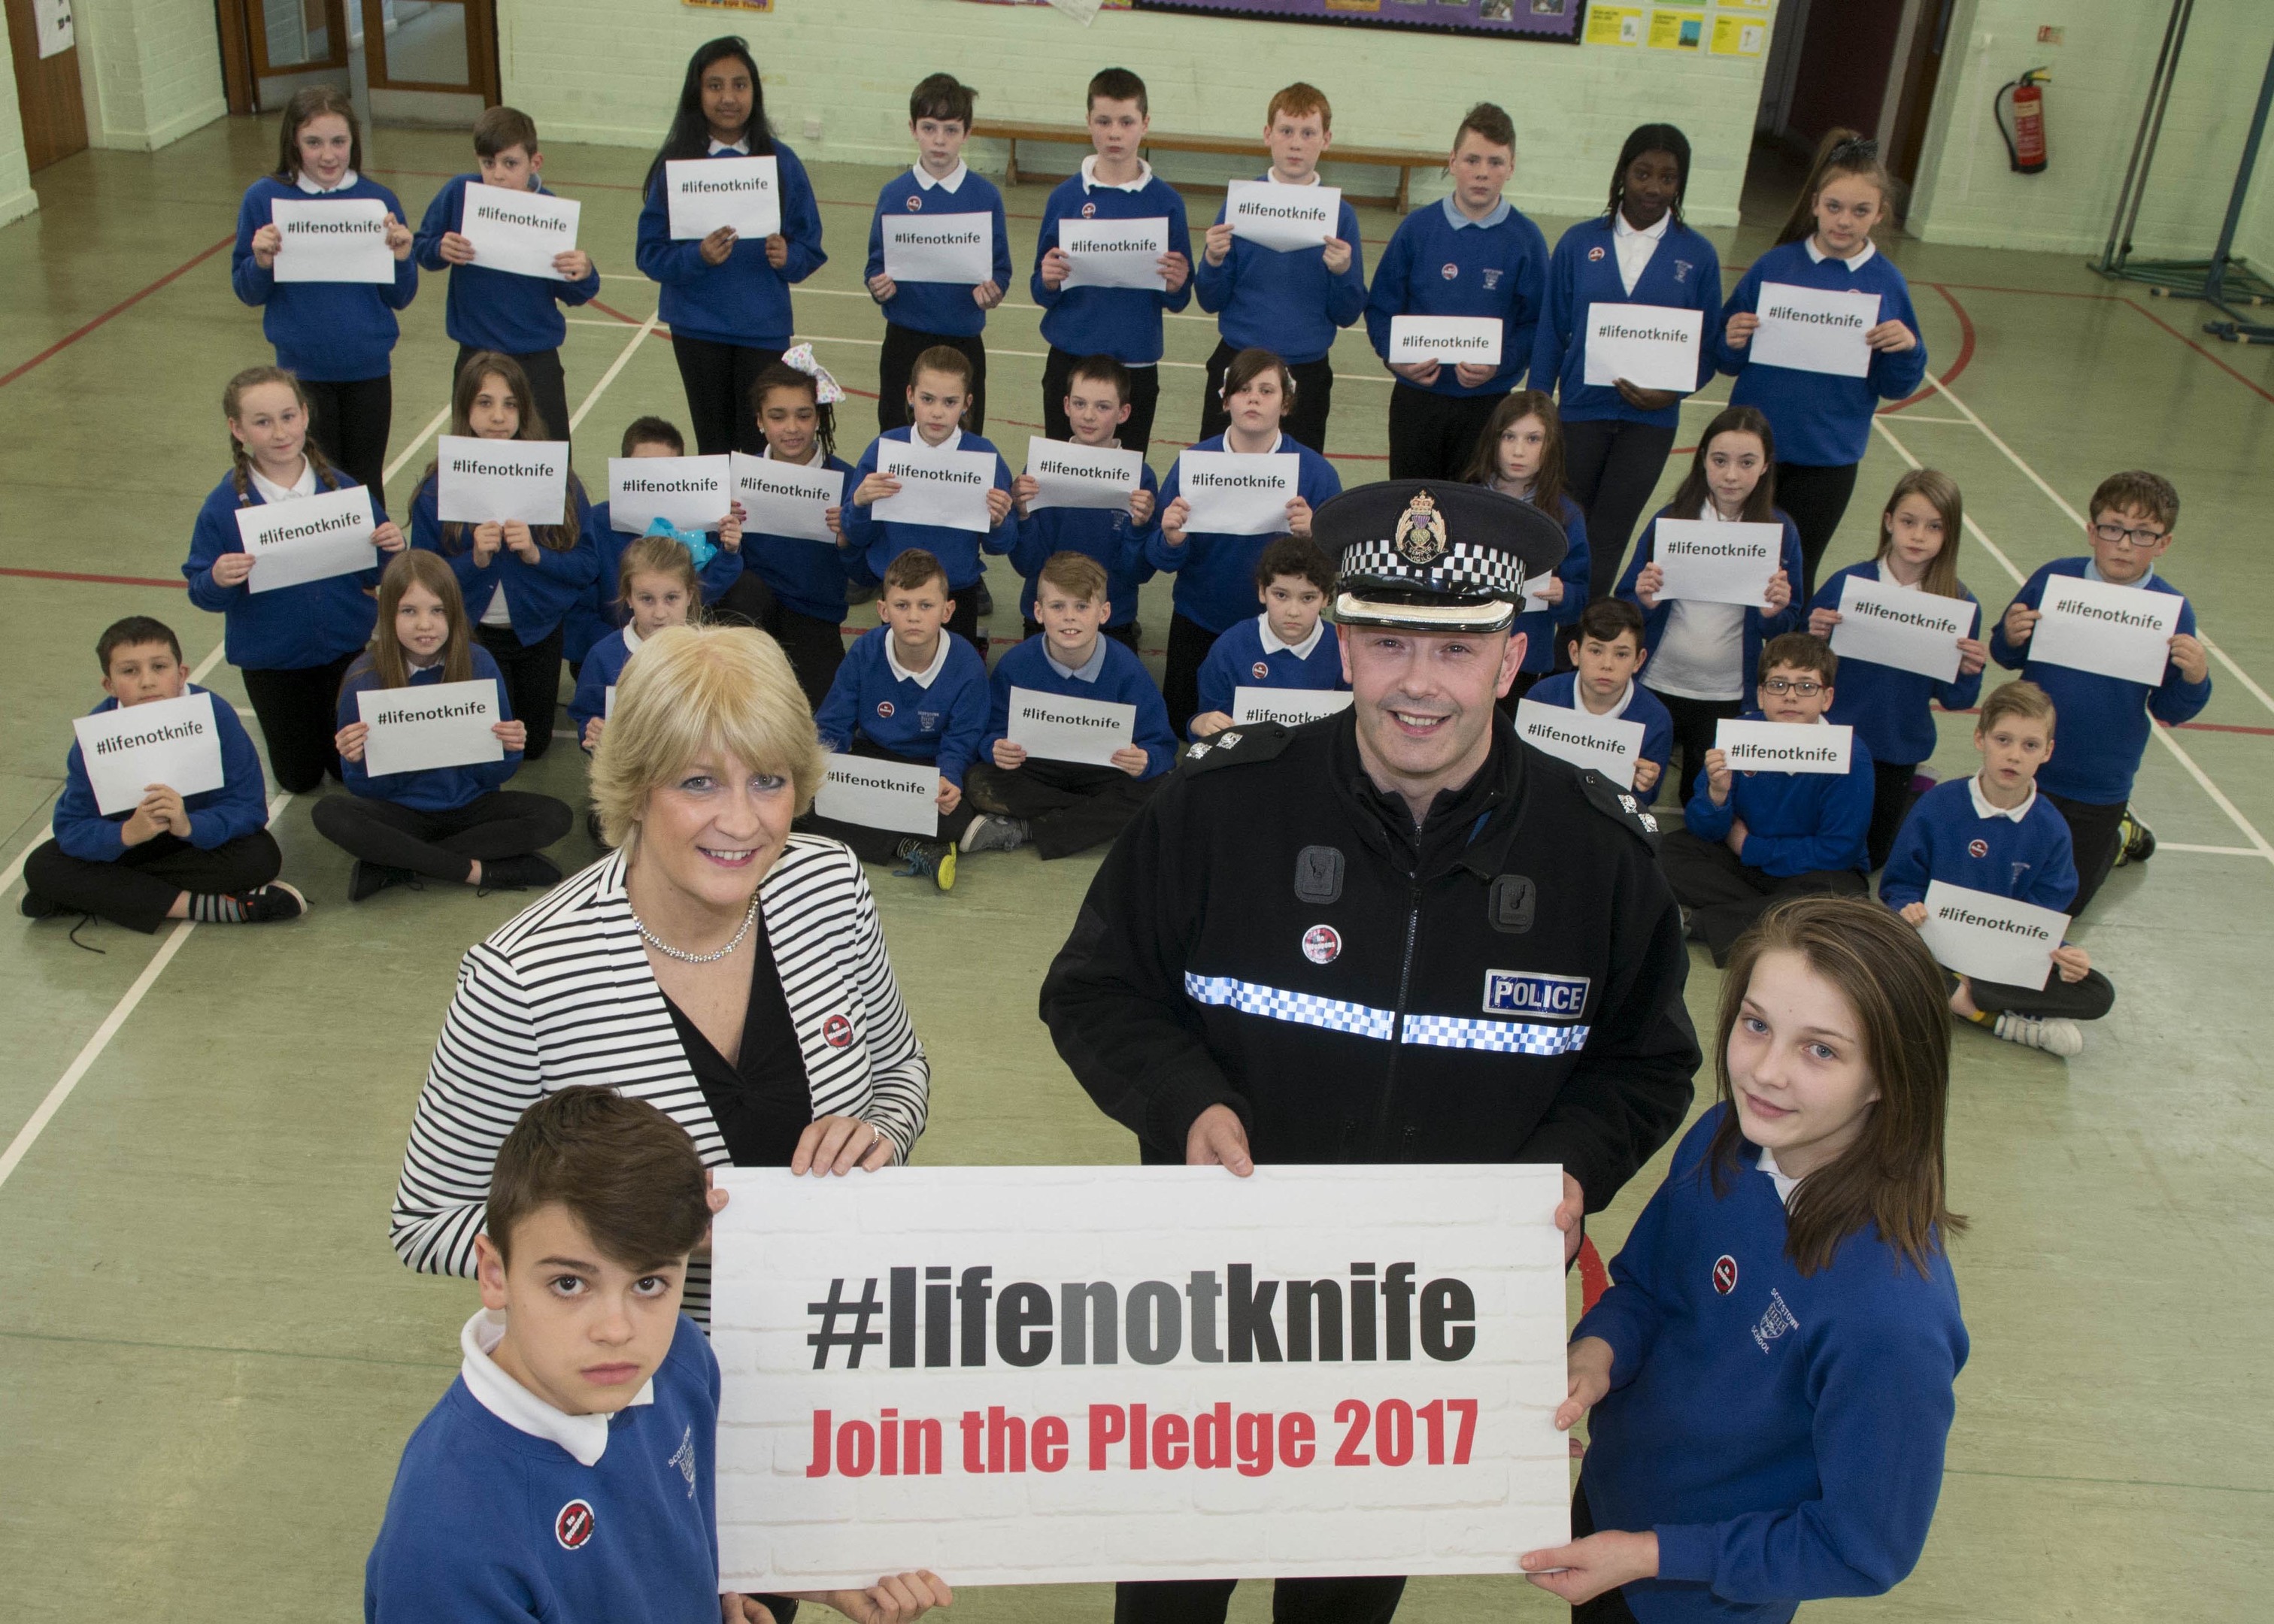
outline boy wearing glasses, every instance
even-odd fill
[[[1685,809],[1685,828],[1666,837],[1660,847],[1661,868],[1688,917],[1690,938],[1706,944],[1717,967],[1725,965],[1734,942],[1776,899],[1803,892],[1864,893],[1867,888],[1866,842],[1876,780],[1868,748],[1856,737],[1845,774],[1732,771],[1720,748],[1706,752],[1703,775]],[[1756,710],[1744,718],[1801,726],[1821,726],[1833,703],[1837,659],[1826,641],[1804,633],[1787,633],[1770,641],[1761,650]]]
[[[2128,797],[2149,738],[2150,718],[2175,726],[2202,711],[2211,694],[2206,649],[2195,635],[2194,612],[2178,589],[2156,574],[2156,563],[2174,540],[2180,500],[2171,482],[2151,472],[2131,470],[2105,477],[2093,493],[2086,534],[2091,554],[2053,560],[2033,572],[1999,621],[1989,643],[1992,660],[2039,687],[2050,696],[2065,723],[2062,748],[2040,772],[2037,786],[2069,826],[2079,882],[2070,915],[2081,916],[2113,866],[2146,860],[2154,851],[2154,834],[2128,811]],[[2183,597],[2161,682],[2154,686],[2030,658],[2030,643],[2047,579],[2056,574]]]

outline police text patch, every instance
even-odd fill
[[[1568,1020],[1578,1019],[1584,1011],[1591,982],[1588,977],[1491,969],[1487,971],[1482,1009],[1489,1014],[1524,1015]]]

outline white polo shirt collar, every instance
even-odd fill
[[[937,188],[952,195],[958,192],[968,174],[968,164],[960,160],[955,168],[945,177],[934,177],[920,162],[911,166],[911,171],[920,189],[927,192]]]
[[[476,1312],[461,1329],[462,1377],[474,1399],[496,1417],[520,1432],[556,1444],[585,1467],[595,1466],[604,1456],[609,1438],[610,1417],[603,1414],[573,1415],[562,1411],[523,1387],[498,1365],[491,1355],[506,1333],[506,1315],[486,1308]],[[655,1397],[651,1378],[630,1402],[633,1406],[652,1404]]]
[[[719,142],[714,138],[709,141],[706,156],[713,156],[725,154],[750,155],[748,137],[731,144]]]
[[[1262,651],[1267,658],[1272,653],[1284,650],[1293,653],[1298,658],[1307,660],[1321,641],[1325,627],[1323,616],[1315,621],[1309,635],[1301,643],[1289,643],[1282,640],[1272,628],[1268,612],[1258,615],[1257,623]]]
[[[1096,178],[1096,169],[1098,160],[1096,154],[1093,154],[1081,161],[1080,176],[1085,192],[1102,188],[1133,193],[1143,190],[1152,183],[1153,172],[1148,162],[1141,158],[1139,162],[1139,173],[1136,178],[1126,183],[1106,183]]]
[[[253,465],[251,474],[252,484],[265,503],[273,504],[314,494],[318,487],[312,461],[304,455],[301,472],[297,479],[288,487],[270,480]]]
[[[2010,809],[1999,808],[1987,800],[1983,790],[1979,773],[1969,779],[1969,789],[1977,817],[1984,819],[2003,817],[2018,825],[2023,822],[2033,807],[2037,795],[2037,790],[2033,781],[2028,796],[2015,807]]]
[[[311,196],[328,196],[351,189],[358,184],[360,177],[355,169],[349,169],[336,185],[327,187],[316,182],[303,170],[295,172],[295,183],[297,190]]]
[[[1065,665],[1046,647],[1045,658],[1051,669],[1063,679],[1077,680],[1088,683],[1096,683],[1106,659],[1106,639],[1102,631],[1097,635],[1091,658],[1079,668]]]
[[[911,423],[907,431],[907,441],[910,445],[945,452],[957,450],[964,435],[960,426],[952,427],[949,435],[936,447],[923,439],[921,429]]]
[[[628,624],[621,629],[621,637],[629,652],[636,653],[642,645],[644,641],[633,626]]]
[[[1616,703],[1603,714],[1613,718],[1623,718],[1632,702],[1636,688],[1635,680],[1631,675]],[[1573,675],[1573,708],[1591,715],[1597,714],[1587,709],[1585,696],[1580,688],[1578,677],[1575,672]]]
[[[1841,261],[1852,274],[1860,271],[1876,254],[1876,246],[1867,240],[1863,247],[1855,254]],[[1820,264],[1834,257],[1818,249],[1812,232],[1803,240],[1805,252],[1812,263]]]
[[[935,655],[930,665],[920,671],[908,669],[897,658],[895,639],[890,629],[886,631],[885,650],[889,670],[897,680],[915,682],[919,688],[928,689],[944,670],[950,652],[949,635],[944,628],[939,635]]]

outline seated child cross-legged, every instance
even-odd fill
[[[307,906],[297,890],[275,880],[282,859],[268,831],[266,786],[258,755],[233,706],[217,698],[213,704],[225,780],[220,788],[184,795],[165,784],[151,784],[131,812],[102,814],[78,742],[68,754],[65,785],[53,816],[54,837],[26,857],[21,913],[32,919],[89,914],[150,935],[167,919],[214,922],[270,922],[300,917]],[[102,634],[96,647],[106,697],[93,715],[207,691],[190,685],[176,635],[165,623],[135,615],[115,622]]]
[[[2015,680],[1993,691],[1983,705],[1973,738],[1984,769],[1963,783],[1943,783],[1918,801],[1898,832],[1880,883],[1880,899],[1916,927],[1926,923],[1925,892],[1934,880],[2059,911],[2067,910],[2077,890],[2068,824],[2035,784],[2038,770],[2053,752],[2056,714],[2052,700],[2034,683]],[[2084,1041],[2076,1023],[2101,1019],[2113,1004],[2114,989],[2082,948],[2066,944],[2051,951],[2054,970],[2040,990],[1949,974],[1951,1010],[2003,1039],[2065,1056],[2081,1053]]]
[[[1176,743],[1160,693],[1138,657],[1102,634],[1111,610],[1103,569],[1083,554],[1066,553],[1048,560],[1040,573],[1035,608],[1044,635],[1023,641],[999,659],[990,682],[990,713],[980,755],[968,775],[968,793],[975,808],[984,814],[965,830],[960,846],[965,853],[1014,849],[1031,841],[1044,860],[1069,855],[1115,838],[1173,763]],[[1007,737],[1013,688],[1135,706],[1133,742],[1115,751],[1111,766],[1035,758]]]
[[[566,1624],[667,1618],[752,1623],[792,1616],[789,1602],[816,1600],[859,1620],[910,1620],[953,1597],[929,1570],[885,1576],[872,1589],[764,1598],[719,1592],[714,1489],[720,1370],[702,1332],[681,1311],[687,1265],[726,1196],[709,1192],[700,1155],[684,1130],[652,1105],[597,1086],[569,1086],[526,1109],[499,1149],[476,1254],[482,1306],[460,1330],[461,1372],[408,1441],[365,1573],[365,1618],[372,1624],[535,1617]]]
[[[1678,900],[1690,914],[1690,936],[1706,944],[1717,966],[1726,963],[1735,941],[1777,897],[1808,891],[1866,891],[1865,844],[1876,780],[1867,747],[1856,736],[1845,774],[1761,771],[1734,773],[1718,748],[1705,752],[1703,780],[1685,808],[1685,828],[1668,836],[1660,847],[1661,864]],[[1747,718],[1803,726],[1820,726],[1833,701],[1837,660],[1826,642],[1805,633],[1786,633],[1762,649],[1757,711]]]
[[[1623,599],[1606,598],[1587,604],[1567,640],[1575,667],[1540,680],[1525,696],[1533,701],[1641,724],[1645,730],[1637,756],[1631,788],[1647,802],[1669,764],[1673,745],[1672,718],[1665,704],[1637,678],[1648,655],[1643,643],[1644,618],[1638,606]]]
[[[1240,686],[1329,692],[1344,688],[1340,644],[1322,622],[1322,611],[1334,589],[1337,573],[1322,548],[1309,538],[1282,536],[1268,545],[1253,572],[1263,613],[1231,628],[1216,640],[1201,664],[1197,680],[1200,708],[1189,726],[1189,737],[1197,742],[1233,725],[1237,690]]]

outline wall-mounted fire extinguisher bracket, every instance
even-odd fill
[[[2045,170],[2049,162],[2041,86],[2051,82],[2049,70],[2036,67],[1999,88],[1993,97],[1993,113],[2008,154],[2010,169],[2017,173],[2034,174]]]

